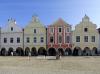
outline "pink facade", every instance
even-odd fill
[[[69,48],[73,47],[72,46],[72,40],[71,29],[71,25],[68,24],[60,18],[61,19],[59,19],[54,23],[53,24],[48,26],[47,31],[47,45],[48,49],[51,48],[55,48],[56,50],[60,48],[64,49],[62,50]]]

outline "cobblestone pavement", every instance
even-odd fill
[[[61,57],[61,59],[59,60],[55,60],[55,57],[32,57],[28,58],[30,57],[0,57],[0,74],[100,74],[100,56],[91,56],[85,57],[87,56],[84,56],[80,57]],[[47,59],[49,58],[49,60]]]

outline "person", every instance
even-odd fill
[[[31,54],[31,52],[29,52],[28,57],[29,61],[30,60]]]
[[[56,58],[56,59],[60,59],[60,55],[57,51]]]
[[[13,56],[13,52],[11,52],[11,56]]]

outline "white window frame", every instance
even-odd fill
[[[67,27],[66,30],[66,32],[71,32],[70,31],[70,27]],[[68,30],[69,28],[69,31]]]
[[[62,33],[62,27],[58,27],[58,32],[61,33]],[[59,32],[59,28],[61,28],[61,32]]]
[[[50,28],[49,32],[52,33],[54,33],[54,27],[50,27]],[[52,28],[53,32],[51,30]]]

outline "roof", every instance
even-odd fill
[[[51,25],[49,26],[63,26],[61,25],[67,26],[71,26],[62,19],[60,17],[58,20]]]

